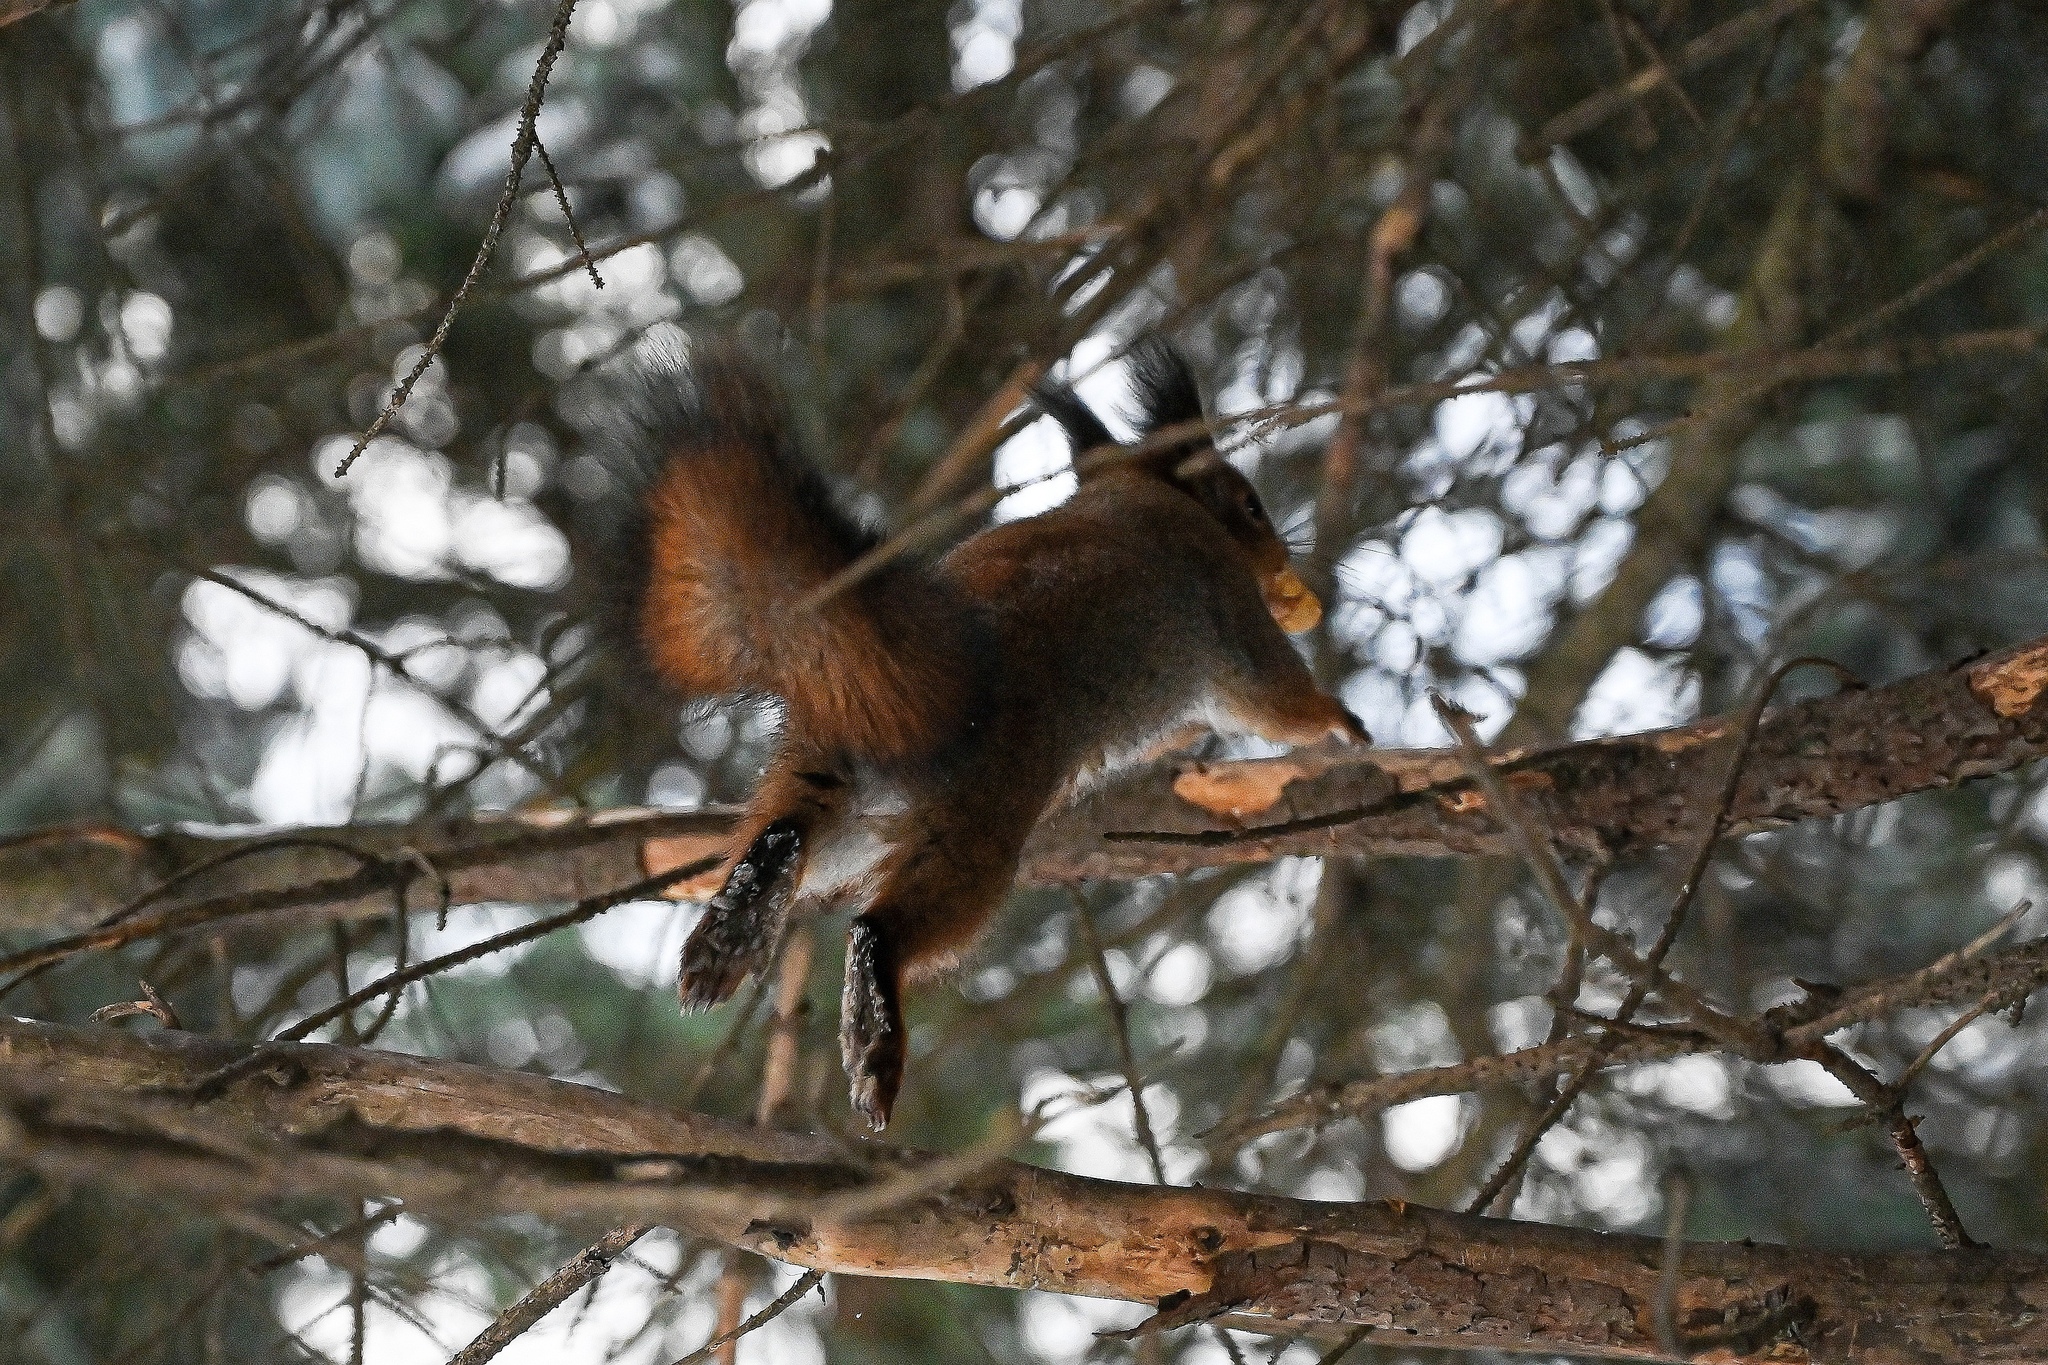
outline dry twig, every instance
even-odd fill
[[[537,63],[521,111],[505,184],[471,266],[448,303],[440,321],[416,361],[370,426],[364,431],[338,465],[333,477],[341,478],[402,408],[419,379],[437,358],[466,299],[488,265],[499,238],[515,204],[527,162],[539,144],[536,125],[551,70],[566,43],[568,28],[577,0],[559,0],[547,39]],[[595,265],[586,247],[581,258],[595,276]]]
[[[621,1254],[650,1229],[648,1225],[634,1224],[615,1228],[578,1253],[507,1309],[450,1359],[448,1365],[484,1365],[578,1291],[602,1277]]]

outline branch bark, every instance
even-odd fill
[[[1513,845],[1452,751],[1301,752],[1284,758],[1212,765],[1163,764],[1144,769],[1044,823],[1027,848],[1020,878],[1035,885],[1142,876],[1299,855],[1463,855],[1511,853]],[[496,900],[536,903],[580,899],[704,857],[723,848],[731,813],[622,811],[571,824],[552,814],[351,829],[344,836],[370,864],[321,846],[287,843],[207,876],[204,896],[173,898],[111,929],[76,933],[79,948],[281,914],[335,918],[387,915],[400,882],[419,909],[439,904],[413,853],[448,879],[454,903]],[[1784,707],[1762,721],[1731,813],[1730,832],[1740,834],[1828,816],[2005,771],[2048,755],[2048,637],[1963,665]],[[1733,721],[1716,718],[1682,728],[1495,755],[1503,779],[1563,845],[1612,857],[1696,838],[1701,793],[1712,787]],[[0,930],[68,929],[104,919],[163,878],[239,844],[182,831],[146,836],[99,827],[43,831],[0,846]],[[715,872],[670,892],[687,899],[716,884]]]
[[[756,1129],[534,1076],[326,1045],[270,1046],[266,1066],[207,1103],[190,1098],[195,1084],[248,1049],[168,1032],[149,1037],[15,1020],[0,1022],[0,1154],[53,1180],[107,1182],[211,1210],[305,1196],[401,1196],[410,1211],[460,1224],[513,1212],[583,1223],[657,1222],[813,1269],[1169,1301],[1161,1326],[1242,1310],[1289,1324],[1373,1325],[1409,1345],[1552,1351],[1652,1360],[1663,1242],[1374,1203],[1327,1204],[1209,1189],[1124,1185],[994,1160],[964,1178],[919,1180],[931,1158],[901,1149]],[[1695,1244],[1683,1248],[1675,1311],[1688,1348],[1724,1361],[1847,1361],[1908,1365],[2036,1358],[2048,1353],[2048,1258],[1994,1251],[1864,1253],[1742,1244]],[[884,1203],[871,1196],[885,1184],[904,1193]]]

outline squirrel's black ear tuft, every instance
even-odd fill
[[[1193,374],[1184,357],[1171,343],[1154,334],[1138,341],[1128,353],[1127,366],[1138,407],[1135,419],[1141,438],[1163,428],[1201,420],[1204,415],[1200,394]]]
[[[1054,419],[1066,435],[1076,457],[1097,448],[1118,444],[1096,415],[1078,396],[1070,386],[1043,382],[1033,388],[1031,396],[1042,412]]]
[[[1153,335],[1137,341],[1128,353],[1126,363],[1137,407],[1130,417],[1141,441],[1162,429],[1200,422],[1204,415],[1198,386],[1186,361],[1170,343]],[[1077,456],[1093,450],[1122,445],[1069,385],[1042,383],[1033,389],[1033,399],[1044,413],[1054,418],[1065,432]],[[1189,456],[1210,447],[1211,441],[1206,429],[1197,430],[1163,449],[1148,451],[1134,462],[1135,466],[1171,479],[1175,468]]]
[[[1139,462],[1163,478],[1179,483],[1181,466],[1192,457],[1214,450],[1212,436],[1203,421],[1204,413],[1198,385],[1184,357],[1169,342],[1154,334],[1138,340],[1129,351],[1126,364],[1137,408],[1131,416],[1141,442],[1150,442],[1159,432],[1173,428],[1186,428],[1186,432],[1168,444],[1147,450]]]

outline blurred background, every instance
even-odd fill
[[[1822,652],[1876,683],[2048,632],[2048,401],[2038,329],[2048,324],[2048,8],[2034,0],[1375,0],[580,0],[549,82],[529,163],[488,266],[405,405],[344,477],[335,469],[416,363],[492,220],[551,13],[526,0],[78,0],[0,30],[0,836],[51,825],[339,826],[514,809],[691,808],[745,797],[774,718],[682,712],[634,692],[594,646],[586,529],[610,489],[590,450],[611,370],[651,340],[733,335],[783,379],[806,447],[886,519],[1012,486],[996,517],[1025,515],[1066,496],[1064,445],[1014,399],[1044,369],[1113,410],[1128,342],[1160,329],[1194,359],[1234,460],[1256,481],[1332,608],[1304,647],[1384,745],[1446,744],[1425,693],[1439,687],[1512,743],[1631,731],[1729,709],[1775,660]],[[1395,859],[1352,865],[1299,861],[1088,889],[1169,1178],[1325,1198],[1469,1202],[1530,1111],[1517,1093],[1442,1098],[1236,1145],[1202,1135],[1299,1087],[1481,1055],[1543,1038],[1563,946],[1557,921],[1512,861]],[[0,1171],[0,1359],[439,1362],[600,1229],[386,1219],[367,1235],[366,1277],[318,1259],[247,1275],[275,1246],[230,1222]],[[1520,1217],[1656,1232],[1669,1171],[1691,1172],[1690,1236],[1861,1245],[1933,1244],[1891,1148],[1820,1071],[1696,1057],[1605,1076],[1543,1142],[1512,1204]],[[2031,896],[2048,924],[2043,782],[2028,771],[1731,844],[1675,957],[1681,973],[1743,1008],[1925,964]],[[694,909],[637,903],[410,990],[377,1045],[540,1072],[737,1117],[752,1113],[766,1030],[675,1011],[675,956]],[[959,975],[913,1000],[915,1065],[890,1139],[950,1151],[1021,1106],[1053,1116],[1023,1155],[1087,1174],[1154,1179],[1072,899],[1022,891]],[[837,1277],[739,1347],[743,1362],[1317,1360],[1318,1346],[1192,1330],[1144,1348],[1095,1338],[1141,1310],[1058,1297]],[[66,963],[6,1001],[7,1010],[76,1023],[147,976],[197,1032],[263,1038],[389,967],[400,949],[387,922],[243,931]],[[1972,1233],[2005,1246],[2048,1247],[2048,1059],[2039,1014],[1968,1027],[1915,1085],[1913,1112]],[[665,1362],[702,1343],[736,1291],[758,1309],[795,1274],[657,1231],[502,1360]],[[837,947],[821,935],[788,1121],[848,1129],[835,1043]],[[1616,868],[1601,903],[1618,924],[1659,923],[1677,871],[1655,859]],[[410,924],[413,961],[550,909],[496,904]],[[1852,1039],[1888,1075],[1947,1022],[1911,1013]],[[375,1211],[312,1200],[279,1216],[313,1234]],[[1580,1003],[1610,1009],[1623,988],[1594,972]],[[7,947],[53,927],[10,912]]]

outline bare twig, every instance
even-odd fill
[[[560,0],[523,104],[504,188],[468,272],[450,299],[440,321],[416,361],[383,408],[337,466],[333,477],[342,478],[371,442],[376,439],[403,406],[417,382],[439,354],[467,296],[487,267],[514,205],[527,162],[538,144],[536,124],[551,69],[566,43],[569,22],[577,0]],[[595,271],[586,248],[583,260]]]
[[[114,1003],[100,1008],[91,1015],[93,1022],[102,1023],[139,1015],[147,1015],[166,1028],[176,1029],[182,1026],[173,1007],[146,981],[137,981],[143,998],[137,1001]]]
[[[275,1041],[294,1041],[307,1037],[324,1024],[382,996],[402,990],[406,986],[459,965],[550,934],[556,930],[587,921],[622,904],[658,897],[670,886],[717,866],[723,859],[713,857],[655,874],[628,886],[586,898],[570,908],[403,969],[397,969],[280,1032]]]
[[[293,833],[261,837],[202,860],[157,882],[150,889],[101,916],[93,930],[103,932],[128,921],[173,892],[214,871],[267,852],[282,849],[320,849],[354,859],[365,872],[381,865],[379,860],[345,840],[325,835]],[[17,954],[0,960],[0,970],[16,970],[19,974],[0,987],[0,1001],[37,977],[62,957],[48,957],[37,960]]]
[[[1689,1356],[1678,1327],[1678,1291],[1684,1246],[1684,1229],[1692,1194],[1693,1182],[1690,1173],[1680,1166],[1668,1171],[1661,1183],[1667,1207],[1661,1269],[1655,1307],[1655,1326],[1659,1345],[1667,1355],[1682,1359]]]
[[[1456,739],[1469,775],[1484,794],[1488,807],[1509,831],[1540,886],[1572,933],[1589,946],[1605,935],[1593,922],[1588,908],[1572,889],[1552,842],[1539,837],[1536,828],[1500,778],[1472,724],[1470,716],[1439,693],[1432,691],[1429,699],[1439,719]]]
[[[394,893],[391,926],[393,937],[393,970],[403,972],[409,967],[411,928],[404,891]],[[377,1015],[367,1028],[360,1030],[359,1041],[365,1045],[372,1043],[393,1021],[402,999],[402,992],[394,991],[387,996]],[[447,909],[447,883],[443,878],[440,883],[441,903],[438,918],[444,928]]]
[[[1318,1359],[1315,1365],[1337,1365],[1357,1346],[1366,1340],[1374,1329],[1368,1325],[1362,1325],[1352,1329],[1335,1345]]]
[[[1886,1127],[1911,1183],[1944,1247],[1953,1250],[1976,1245],[1967,1232],[1916,1130],[1918,1120],[1905,1114],[1903,1094],[1895,1087],[1884,1084],[1875,1074],[1838,1047],[1822,1041],[1808,1055],[1844,1085]]]
[[[633,1224],[615,1228],[571,1258],[502,1313],[449,1361],[449,1365],[483,1365],[581,1289],[604,1275],[619,1255],[651,1229],[646,1224]]]
[[[1112,977],[1091,908],[1079,888],[1069,888],[1069,895],[1076,912],[1076,922],[1089,958],[1090,969],[1109,1016],[1127,1088],[1132,1100],[1135,1132],[1141,1147],[1147,1155],[1156,1180],[1162,1185],[1169,1183],[1162,1155],[1143,1096],[1143,1082],[1130,1038],[1128,1012]]]
[[[2048,207],[2042,207],[2003,228],[1892,299],[1831,332],[1819,343],[1822,348],[1841,347],[1880,327],[1976,270],[1988,261],[2048,227]],[[1624,438],[1602,439],[1603,452],[1615,454],[1672,436],[1677,431],[1730,414],[1781,386],[1783,378],[1766,376],[1747,386],[1740,387],[1670,421],[1654,425]]]
[[[702,1346],[678,1359],[673,1365],[699,1365],[710,1358],[717,1349],[758,1329],[791,1307],[813,1288],[822,1282],[823,1272],[811,1270],[801,1275],[792,1285],[760,1311],[730,1331],[716,1335]]]
[[[806,993],[814,950],[814,930],[806,923],[790,929],[776,969],[776,990],[769,1039],[755,1111],[755,1123],[765,1127],[776,1126],[784,1117],[794,1086],[803,1022],[808,1012]]]
[[[1622,1039],[1579,1035],[1497,1056],[1479,1056],[1457,1063],[1346,1083],[1334,1082],[1286,1100],[1231,1133],[1238,1141],[1265,1133],[1363,1115],[1430,1095],[1465,1093],[1493,1086],[1525,1084],[1566,1075],[1587,1066],[1621,1066],[1715,1050],[1725,1045],[1713,1035],[1685,1026],[1635,1026],[1622,1030]],[[1811,1000],[1792,1006],[1779,1006],[1751,1019],[1749,1031],[1770,1043],[1744,1056],[1763,1064],[1804,1056],[1832,1033],[1906,1009],[1941,1007],[1990,995],[2005,1000],[2020,998],[2048,983],[2048,940],[2035,940],[1978,961],[1942,964],[1851,988],[1817,1006]],[[1610,1029],[1612,1020],[1590,1020]]]
[[[605,286],[576,219],[565,188],[543,142],[536,133],[533,142],[533,149],[540,159],[581,259],[595,288],[602,290]]]
[[[1771,31],[1778,23],[1810,4],[1813,0],[1773,0],[1745,11],[1689,41],[1670,64],[1658,60],[1618,86],[1603,89],[1547,122],[1531,141],[1544,150],[1582,135],[1669,81],[1676,70],[1686,70],[1718,58]]]
[[[777,958],[775,974],[776,990],[767,1049],[755,1109],[755,1123],[764,1127],[775,1126],[783,1116],[793,1088],[815,933],[807,923],[790,928]],[[714,1298],[717,1305],[716,1332],[725,1339],[716,1351],[721,1365],[733,1365],[737,1358],[738,1331],[748,1287],[755,1277],[749,1270],[755,1258],[740,1250],[727,1251]],[[720,1050],[735,1040],[761,998],[758,992],[749,1000],[748,1009],[734,1018]],[[707,1081],[716,1069],[719,1051],[715,1051],[699,1075]]]
[[[349,645],[393,677],[434,702],[469,731],[490,751],[530,773],[550,792],[584,806],[581,796],[563,785],[559,777],[538,763],[520,746],[488,724],[465,702],[423,682],[416,674],[407,658],[391,651],[358,630],[328,628],[293,607],[234,577],[209,568],[192,569],[194,576],[227,589],[328,642]]]
[[[722,848],[731,812],[648,812],[626,820],[563,820],[549,812],[536,819],[484,819],[471,822],[462,841],[448,842],[448,826],[354,827],[351,831],[366,846],[316,835],[267,836],[203,859],[217,867],[251,852],[315,852],[337,854],[358,862],[359,870],[340,876],[319,875],[325,863],[287,864],[277,882],[176,904],[139,915],[128,901],[99,926],[0,956],[0,970],[24,974],[0,989],[0,999],[41,967],[87,951],[111,949],[170,934],[283,912],[362,904],[361,915],[384,914],[394,887],[409,885],[421,868],[435,869],[437,917],[441,876],[448,878],[450,896],[465,902],[515,900],[542,902],[579,898],[583,885],[638,878],[643,845],[660,848],[674,835],[674,851],[647,864],[666,872],[686,862],[700,866],[706,847]],[[549,870],[538,878],[509,883],[500,873],[530,862]],[[20,840],[23,846],[61,856],[64,850],[52,840]],[[78,843],[89,846],[103,841],[101,830],[79,831]],[[166,835],[167,849],[190,852],[183,835]],[[415,839],[432,851],[425,865],[414,854],[426,852],[406,841]],[[625,856],[590,856],[610,849]]]
[[[1616,1045],[1659,981],[1664,962],[1675,945],[1712,855],[1729,827],[1732,811],[1767,705],[1790,672],[1809,665],[1830,668],[1852,685],[1856,681],[1837,664],[1825,659],[1798,658],[1779,666],[1757,681],[1736,732],[1709,821],[1697,843],[1660,935],[1641,961],[1640,970],[1630,969],[1631,984],[1593,1058],[1576,1070],[1533,1123],[1525,1129],[1503,1163],[1482,1187],[1472,1205],[1474,1211],[1488,1208],[1516,1180],[1545,1133],[1564,1117],[1600,1066],[1601,1052]],[[1468,723],[1460,719],[1459,739],[1470,760],[1473,741]],[[1446,705],[1438,700],[1439,714],[1446,714]],[[1585,919],[1590,924],[1590,903],[1586,904]]]
[[[408,985],[473,960],[546,936],[559,929],[581,923],[620,905],[659,896],[668,887],[718,865],[724,859],[715,857],[658,873],[626,887],[586,898],[567,910],[551,915],[408,967],[396,969],[329,1006],[280,1031],[271,1042],[283,1043],[301,1040],[329,1022],[383,996],[400,992]],[[200,1088],[209,1095],[263,1065],[267,1054],[261,1049],[218,1074],[204,1078]]]

